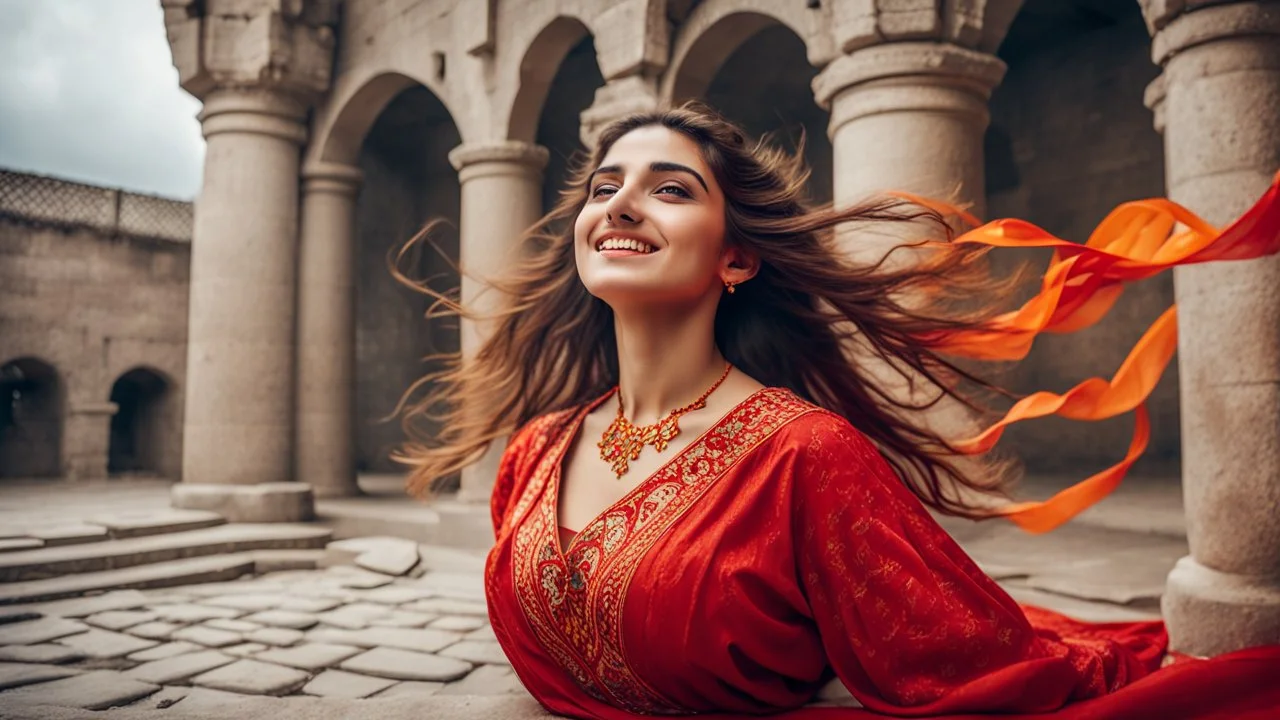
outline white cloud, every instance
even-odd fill
[[[185,199],[193,198],[199,191],[204,145],[196,115],[201,104],[180,89],[167,42],[159,0],[0,0],[0,167]]]

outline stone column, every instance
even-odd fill
[[[1183,478],[1190,551],[1170,573],[1162,607],[1174,649],[1197,655],[1212,655],[1259,644],[1280,643],[1280,446],[1277,442],[1280,409],[1280,258],[1271,257],[1245,262],[1215,263],[1175,269],[1174,280],[1178,306]],[[1142,3],[1154,35],[1153,58],[1164,72],[1148,91],[1148,102],[1165,137],[1167,185],[1170,197],[1216,224],[1230,223],[1261,195],[1280,166],[1280,2],[1237,2],[1186,11],[1187,2],[1153,0]]]
[[[355,379],[356,301],[354,211],[362,173],[356,167],[319,161],[304,167],[299,254],[295,474],[300,481],[310,484],[318,497],[348,496],[361,494],[356,479],[354,428]]]
[[[461,145],[449,153],[450,163],[458,170],[461,190],[460,237],[460,261],[464,274],[461,280],[461,300],[469,307],[482,311],[495,307],[499,299],[481,280],[501,272],[512,261],[518,237],[540,217],[543,170],[548,160],[548,151],[544,147],[517,141],[500,141],[495,143]],[[463,471],[459,499],[471,502],[487,502],[495,478],[502,447],[495,444],[483,458]],[[482,343],[485,329],[465,321],[461,327],[461,349],[464,356],[474,353]]]
[[[980,217],[985,208],[984,135],[990,119],[987,101],[1007,68],[996,56],[941,42],[898,42],[859,48],[829,63],[812,82],[818,105],[829,109],[833,159],[833,203],[840,208],[885,191],[901,190],[965,205]],[[906,366],[896,369],[879,359],[869,347],[856,346],[852,349],[866,358],[864,364],[883,390],[906,403],[920,405],[937,397],[942,391]],[[841,228],[839,236],[849,256],[868,264],[878,263],[892,247],[921,238],[919,226],[886,224],[856,233]],[[902,417],[953,440],[972,436],[981,430],[972,415],[962,404],[944,398],[925,412],[898,411]],[[910,254],[894,254],[888,265],[909,261]],[[969,458],[957,458],[962,469],[970,463]]]
[[[63,465],[66,478],[73,480],[96,480],[108,477],[108,459],[110,440],[110,421],[118,410],[118,404],[111,402],[83,402],[71,404],[68,408],[62,443]]]
[[[210,509],[242,522],[249,503],[292,510],[279,520],[297,520],[310,516],[310,487],[287,482],[292,480],[294,324],[299,155],[305,136],[303,104],[284,95],[262,91],[217,90],[206,97],[201,119],[207,143],[203,188],[195,206],[191,266],[183,482],[172,489],[175,507]]]
[[[990,118],[986,101],[1005,73],[1006,65],[995,56],[944,43],[926,42],[899,42],[862,48],[833,60],[814,80],[815,99],[831,113],[829,130],[833,151],[833,195],[836,206],[848,206],[869,195],[886,190],[904,190],[928,196],[968,203],[975,214],[982,215],[985,204],[983,139]]]
[[[169,40],[182,88],[205,102],[200,118],[207,143],[202,191],[195,204],[191,262],[183,478],[171,495],[176,507],[214,510],[232,521],[296,521],[312,517],[312,493],[309,485],[293,482],[295,323],[299,166],[309,106],[329,85],[337,4],[321,0],[240,0],[235,3],[202,3],[191,0],[162,0]]]

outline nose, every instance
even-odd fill
[[[606,209],[606,216],[609,224],[638,224],[642,218],[632,203],[629,193],[624,190],[618,190],[610,199]]]

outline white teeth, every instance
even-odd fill
[[[652,247],[638,240],[622,238],[607,238],[599,244],[599,250],[629,250],[637,252],[646,253],[654,252]]]

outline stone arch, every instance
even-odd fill
[[[672,45],[671,60],[661,83],[659,94],[662,101],[677,103],[683,100],[702,96],[714,76],[733,52],[752,36],[773,25],[785,26],[804,42],[808,61],[816,67],[831,60],[830,41],[813,26],[813,16],[799,18],[792,14],[778,11],[777,3],[748,0],[705,0],[696,7],[679,29]]]
[[[360,124],[366,128],[349,162],[359,168],[364,178],[355,206],[355,403],[355,461],[358,472],[403,472],[388,457],[405,440],[402,428],[391,417],[404,390],[436,366],[422,363],[424,357],[457,351],[460,344],[458,325],[443,319],[424,320],[431,299],[396,282],[388,265],[397,254],[427,223],[436,221],[427,243],[416,243],[397,263],[397,269],[415,280],[425,280],[437,292],[451,292],[461,285],[456,267],[460,257],[460,188],[458,174],[448,160],[448,153],[461,143],[461,133],[449,109],[431,88],[416,82],[406,84],[404,77],[388,77],[352,100],[367,99],[377,112],[365,108],[345,120],[346,143]]]
[[[177,456],[172,446],[175,440],[169,431],[179,419],[180,409],[176,407],[174,384],[165,373],[150,367],[139,366],[122,373],[112,384],[109,400],[117,406],[110,423],[107,470],[109,474],[138,473],[165,475],[172,471],[174,460]]]
[[[37,357],[23,356],[0,364],[0,477],[59,477],[63,474],[62,459],[62,437],[65,418],[65,393],[63,381],[55,367],[50,363]]]
[[[354,166],[370,130],[389,104],[407,90],[419,87],[431,93],[447,113],[456,128],[456,114],[443,94],[430,83],[396,70],[375,69],[357,73],[350,79],[345,78],[340,88],[335,89],[331,103],[330,121],[322,124],[313,143],[315,149],[309,155],[319,160]]]
[[[804,157],[812,172],[808,185],[811,198],[822,203],[832,198],[832,150],[828,134],[829,114],[817,105],[812,90],[812,81],[819,71],[810,61],[811,52],[804,38],[795,31],[795,23],[784,23],[773,15],[759,12],[722,12],[709,26],[700,22],[693,25],[701,34],[680,36],[685,52],[663,82],[672,103],[694,98],[702,99],[756,136],[771,134],[776,142],[796,150],[804,137]]]
[[[521,56],[518,72],[518,88],[514,97],[507,123],[506,138],[533,143],[536,139],[544,107],[553,84],[567,56],[586,39],[592,38],[591,31],[583,21],[575,17],[560,15],[551,20],[534,37]]]

